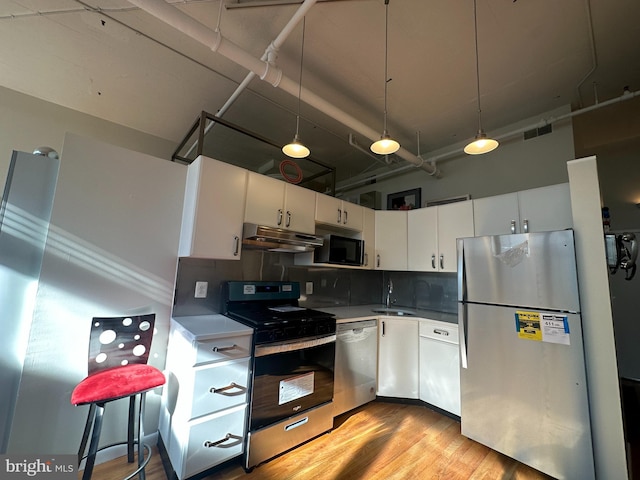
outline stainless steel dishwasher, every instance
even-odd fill
[[[333,401],[334,417],[376,399],[377,363],[377,320],[373,318],[337,324],[336,354],[334,380],[334,397]]]

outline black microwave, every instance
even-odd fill
[[[330,234],[325,236],[322,247],[316,248],[314,252],[314,263],[324,263],[355,266],[362,266],[364,263],[364,240]]]

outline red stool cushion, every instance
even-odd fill
[[[164,374],[156,368],[146,364],[131,364],[115,367],[103,370],[87,377],[76,386],[71,397],[71,404],[76,405],[105,402],[134,395],[155,388],[164,384],[165,380]]]

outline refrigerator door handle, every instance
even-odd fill
[[[467,293],[463,291],[465,285],[464,270],[464,244],[463,239],[460,238],[456,240],[457,244],[457,268],[458,292],[458,296],[457,300],[460,302],[465,299],[465,293]]]
[[[467,327],[467,314],[466,316],[467,305],[463,303],[458,303],[458,314],[459,336],[460,362],[461,368],[466,369],[468,368],[466,331]]]
[[[466,293],[465,289],[466,283],[464,257],[464,240],[460,238],[457,241],[457,256],[458,300],[458,314],[459,336],[460,360],[462,368],[467,369],[466,329],[467,325],[466,326],[467,319],[466,312],[467,308],[465,303],[463,303],[466,297]]]

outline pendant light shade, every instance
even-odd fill
[[[483,131],[479,131],[475,137],[474,141],[465,146],[464,152],[471,155],[475,155],[487,153],[497,148],[499,144],[495,139],[489,138],[487,136]]]
[[[478,47],[477,7],[477,0],[474,0],[474,10],[475,44],[476,68],[477,92],[478,120],[478,132],[473,141],[464,147],[464,152],[471,155],[485,154],[497,148],[499,144],[497,140],[488,137],[482,128],[481,115],[480,92],[479,62]]]
[[[305,158],[310,155],[310,150],[301,142],[299,137],[297,133],[296,133],[292,142],[282,147],[283,153],[288,156],[294,158]]]
[[[293,158],[305,158],[310,155],[310,150],[301,141],[299,135],[299,127],[300,111],[302,80],[303,59],[304,49],[304,44],[306,21],[306,17],[303,18],[302,43],[300,61],[299,91],[298,100],[298,111],[296,117],[296,131],[292,142],[282,147],[282,152],[286,155]]]
[[[400,148],[400,144],[389,136],[387,129],[387,86],[390,79],[388,79],[387,67],[388,61],[388,10],[389,0],[385,0],[385,52],[384,75],[384,115],[383,120],[384,122],[383,133],[380,139],[372,144],[370,148],[373,153],[384,155],[388,155],[396,152]]]
[[[385,131],[380,139],[372,144],[370,147],[371,151],[377,154],[386,155],[394,153],[400,148],[400,144],[396,141],[391,138],[386,131]]]

